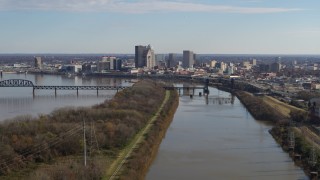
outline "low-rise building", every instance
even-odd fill
[[[312,83],[311,86],[312,89],[315,90],[319,90],[320,88],[320,84],[318,83]]]
[[[82,65],[73,64],[71,65],[65,65],[61,66],[61,69],[60,69],[62,72],[73,73],[71,74],[75,73],[79,73],[82,69]]]

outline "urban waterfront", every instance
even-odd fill
[[[67,107],[65,106],[72,107],[89,106],[100,103],[108,99],[111,99],[116,92],[112,90],[100,90],[98,96],[96,91],[87,90],[79,91],[78,97],[75,90],[58,90],[56,97],[54,90],[36,90],[34,97],[32,93],[32,88],[28,87],[0,87],[0,115],[1,113],[0,121],[22,115],[29,115],[36,116],[40,114],[47,114],[56,109],[56,108]],[[27,74],[19,74],[11,73],[9,74],[4,74],[0,80],[15,79],[26,79],[31,81],[37,85],[67,85],[65,86],[82,85],[92,86],[99,85],[109,86],[123,85],[127,86],[132,85],[126,79],[106,78],[101,78],[95,77],[95,78],[72,76],[49,75]]]
[[[161,144],[156,157],[148,172],[146,179],[150,180],[165,179],[270,179],[309,179],[300,168],[295,166],[288,154],[282,151],[281,147],[277,144],[268,131],[272,126],[263,122],[257,121],[251,116],[243,105],[242,105],[236,97],[233,104],[221,102],[217,102],[209,101],[207,105],[204,97],[195,96],[191,99],[187,96],[180,96],[180,103],[174,118]],[[210,87],[210,96],[230,97],[229,93],[223,92]]]
[[[197,90],[194,97],[184,96],[180,96],[180,103],[174,119],[167,132],[165,137],[160,146],[158,154],[145,179],[210,179],[214,178],[225,179],[308,179],[300,168],[295,166],[290,158],[273,139],[268,131],[273,126],[254,120],[252,117],[235,96],[232,104],[228,101],[221,101],[210,98],[206,101],[204,97],[197,96],[201,91]],[[32,88],[0,88],[1,96],[0,102],[1,108],[1,121],[8,118],[12,118],[18,115],[22,115],[29,114],[34,116],[44,113],[49,113],[55,109],[67,106],[88,106],[96,104],[112,98],[116,91],[100,91],[98,97],[95,91],[83,91],[77,96],[75,91],[58,91],[57,97],[51,90],[43,91],[36,91],[36,95],[33,97],[32,92]],[[131,85],[127,81],[122,79],[69,77],[68,76],[21,74],[6,74],[1,80],[10,79],[28,79],[39,85]],[[210,87],[210,97],[230,97],[232,96],[228,93]],[[187,92],[182,92],[182,94],[190,94]]]
[[[66,179],[70,180],[89,179],[139,179],[155,180],[162,179],[234,179],[247,180],[266,179],[285,180],[289,179],[310,180],[320,179],[320,49],[319,0],[302,1],[250,0],[211,1],[183,0],[64,0],[54,1],[32,0],[0,0],[1,27],[0,72],[0,179]]]

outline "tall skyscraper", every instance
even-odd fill
[[[136,68],[140,68],[144,67],[153,68],[155,65],[155,55],[154,51],[151,46],[152,45],[144,46],[138,45],[140,46],[135,46],[135,66]]]
[[[115,59],[113,64],[114,66],[114,70],[121,70],[122,68],[122,60],[120,59]]]
[[[140,46],[135,46],[135,66],[136,68],[143,67],[145,66],[145,62],[143,56],[144,56],[145,48],[146,50],[145,46],[138,45]]]
[[[273,63],[270,65],[270,68],[271,72],[280,72],[281,68],[281,64],[277,62]]]
[[[170,68],[175,66],[176,62],[176,54],[173,53],[169,53],[169,55],[167,63],[167,67]]]
[[[153,69],[156,64],[155,55],[154,51],[151,46],[152,45],[148,45],[146,48],[145,55],[144,57],[146,61],[146,67],[150,69]]]
[[[184,50],[183,53],[183,67],[186,68],[192,68],[194,64],[194,56],[193,52],[188,50]]]
[[[42,61],[41,57],[35,57],[35,59],[34,64],[35,68],[42,69]]]

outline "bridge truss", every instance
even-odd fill
[[[33,82],[29,80],[19,79],[10,79],[6,80],[0,81],[0,87],[34,87]]]
[[[78,95],[79,90],[96,90],[98,95],[98,91],[101,90],[116,90],[117,92],[120,90],[122,90],[128,87],[129,86],[48,86],[40,85],[42,86],[34,85],[32,81],[28,80],[20,79],[9,79],[7,80],[0,81],[0,87],[32,87],[33,89],[33,94],[35,94],[35,90],[54,90],[55,92],[55,94],[57,94],[57,90],[76,90]]]

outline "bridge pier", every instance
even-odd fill
[[[35,88],[33,86],[33,98],[35,95]]]
[[[57,95],[57,88],[55,86],[55,98]]]
[[[207,106],[209,103],[209,99],[207,95],[205,95],[205,100]]]
[[[98,88],[99,90],[98,86],[96,90],[97,90],[97,97],[98,95]]]
[[[78,90],[78,86],[77,88],[77,98],[79,94]]]

